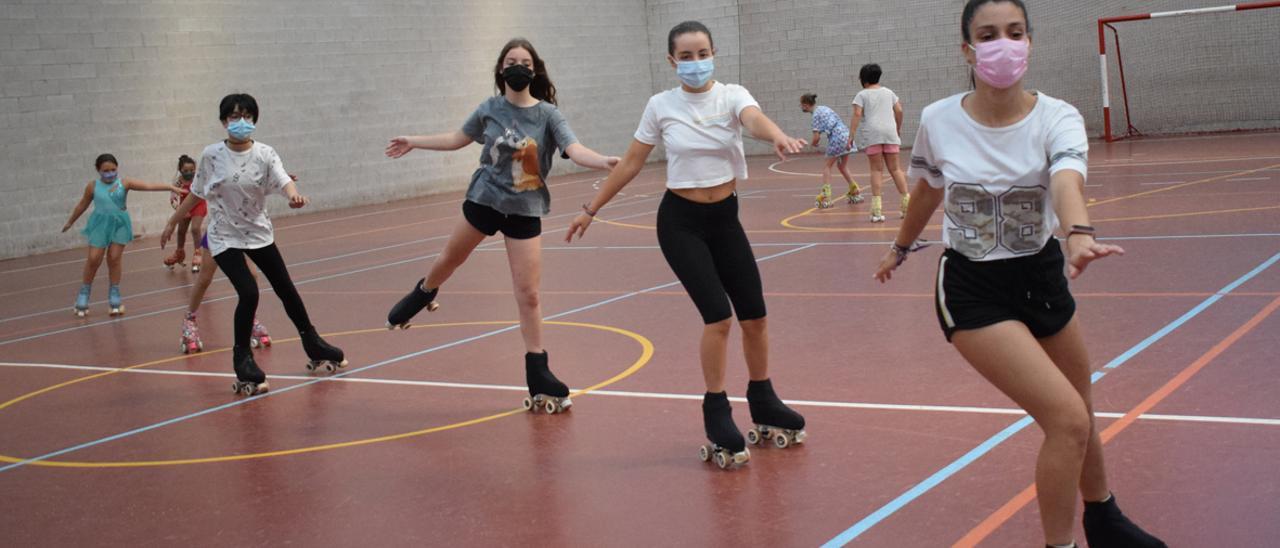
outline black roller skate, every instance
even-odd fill
[[[233,350],[233,368],[238,380],[233,383],[233,391],[239,395],[250,396],[267,392],[269,388],[265,374],[257,365],[253,358],[252,352],[248,347],[235,346]]]
[[[1087,543],[1092,548],[1166,548],[1166,544],[1143,530],[1129,520],[1118,508],[1114,495],[1101,502],[1084,502],[1083,524]]]
[[[704,427],[710,444],[701,446],[699,454],[701,460],[705,462],[713,460],[720,469],[727,469],[735,465],[743,465],[749,461],[750,455],[743,437],[733,420],[731,407],[726,392],[706,393],[703,402]]]
[[[548,414],[560,413],[568,409],[572,404],[569,395],[569,388],[551,373],[548,366],[548,355],[545,350],[540,353],[525,353],[527,385],[530,395],[523,400],[524,409],[534,412],[541,410]]]
[[[434,300],[438,292],[438,288],[428,291],[424,288],[425,278],[416,283],[413,289],[394,306],[389,313],[386,325],[388,329],[407,329],[412,325],[408,322],[425,307],[430,312],[437,310],[440,305]]]
[[[771,439],[777,448],[785,448],[791,445],[803,443],[807,435],[803,429],[805,424],[804,418],[781,401],[773,390],[770,379],[760,381],[750,381],[747,390],[747,397],[754,428],[747,432],[747,441],[757,445]]]
[[[306,368],[308,372],[320,371],[331,373],[340,368],[345,367],[348,363],[342,350],[329,344],[320,337],[315,328],[313,327],[299,333],[302,345],[309,359]]]

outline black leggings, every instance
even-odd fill
[[[667,190],[657,212],[657,236],[663,255],[700,312],[706,325],[731,318],[730,302],[740,321],[759,319],[766,315],[761,278],[749,242],[738,218],[738,200],[736,194],[719,202],[707,204],[690,201]]]
[[[311,329],[311,324],[306,309],[289,275],[285,264],[275,243],[262,248],[249,250],[230,248],[214,256],[215,261],[231,282],[239,297],[234,318],[234,346],[248,348],[259,297],[258,286],[249,269],[246,257],[254,262],[269,282],[283,305],[288,316],[299,332]]]

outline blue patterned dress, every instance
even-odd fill
[[[812,130],[826,134],[828,143],[825,153],[826,157],[837,157],[850,154],[854,151],[849,145],[849,130],[842,120],[831,108],[824,106],[816,106],[812,114]]]

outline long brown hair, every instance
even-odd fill
[[[530,92],[533,97],[557,106],[556,89],[547,72],[545,63],[529,41],[523,38],[514,38],[505,45],[497,59],[494,70],[495,86],[499,94],[505,94],[505,82],[502,76],[503,62],[510,50],[519,47],[529,52],[533,61],[534,78],[530,85]]]

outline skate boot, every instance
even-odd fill
[[[882,196],[873,196],[871,201],[870,222],[876,223],[885,221],[882,208]]]
[[[851,183],[846,194],[846,199],[850,205],[861,203],[864,201],[864,197],[862,196],[860,187],[855,183]]]
[[[551,373],[548,366],[548,355],[545,350],[540,353],[525,353],[526,379],[530,396],[523,399],[524,409],[534,412],[543,411],[547,414],[555,414],[567,410],[572,404],[568,387]]]
[[[198,248],[193,255],[191,263],[191,273],[198,273],[201,271],[203,259]]]
[[[163,265],[171,271],[174,269],[175,265],[180,266],[184,266],[185,252],[183,248],[180,247],[175,249],[171,255],[163,260]]]
[[[199,352],[203,350],[203,345],[199,335],[198,327],[196,323],[197,315],[193,312],[188,312],[183,322],[181,341],[181,351],[185,354],[191,354]]]
[[[76,316],[82,318],[88,315],[90,294],[91,294],[91,284],[82,284],[73,306],[73,310]]]
[[[1101,502],[1084,502],[1083,524],[1087,543],[1092,548],[1166,548],[1166,544],[1143,530],[1129,520],[1118,508],[1114,495]]]
[[[832,190],[829,184],[824,184],[821,188],[815,200],[815,207],[819,209],[824,209],[832,207],[833,203],[831,197]]]
[[[424,308],[431,312],[438,310],[439,304],[434,300],[438,292],[438,288],[427,291],[423,286],[425,278],[416,283],[414,288],[394,306],[389,313],[386,325],[388,329],[406,329],[410,327],[409,321]]]
[[[329,344],[320,337],[313,327],[299,333],[303,347],[310,361],[305,365],[308,372],[319,371],[331,373],[340,368],[345,367],[348,363],[342,350]]]
[[[125,314],[125,308],[122,302],[120,291],[118,285],[111,285],[109,288],[108,302],[109,306],[109,316],[117,316]]]
[[[900,218],[905,218],[908,211],[910,200],[910,195],[909,193],[902,196],[900,203]]]
[[[260,323],[255,316],[250,339],[250,346],[253,348],[263,348],[271,346],[272,342],[269,334],[264,325]]]
[[[233,391],[238,395],[250,396],[267,392],[269,388],[265,374],[257,365],[253,358],[251,349],[235,345],[233,349],[233,368],[237,379],[233,384]]]
[[[700,459],[705,462],[713,460],[720,469],[727,469],[735,465],[743,465],[749,461],[750,455],[743,437],[733,420],[731,407],[726,392],[706,393],[703,402],[704,428],[710,444],[701,446],[699,453]]]
[[[787,406],[778,397],[771,386],[771,380],[766,379],[762,381],[750,381],[747,390],[747,397],[754,428],[747,432],[747,441],[755,446],[770,440],[780,449],[804,442],[807,435],[804,429],[805,421],[802,416]]]

